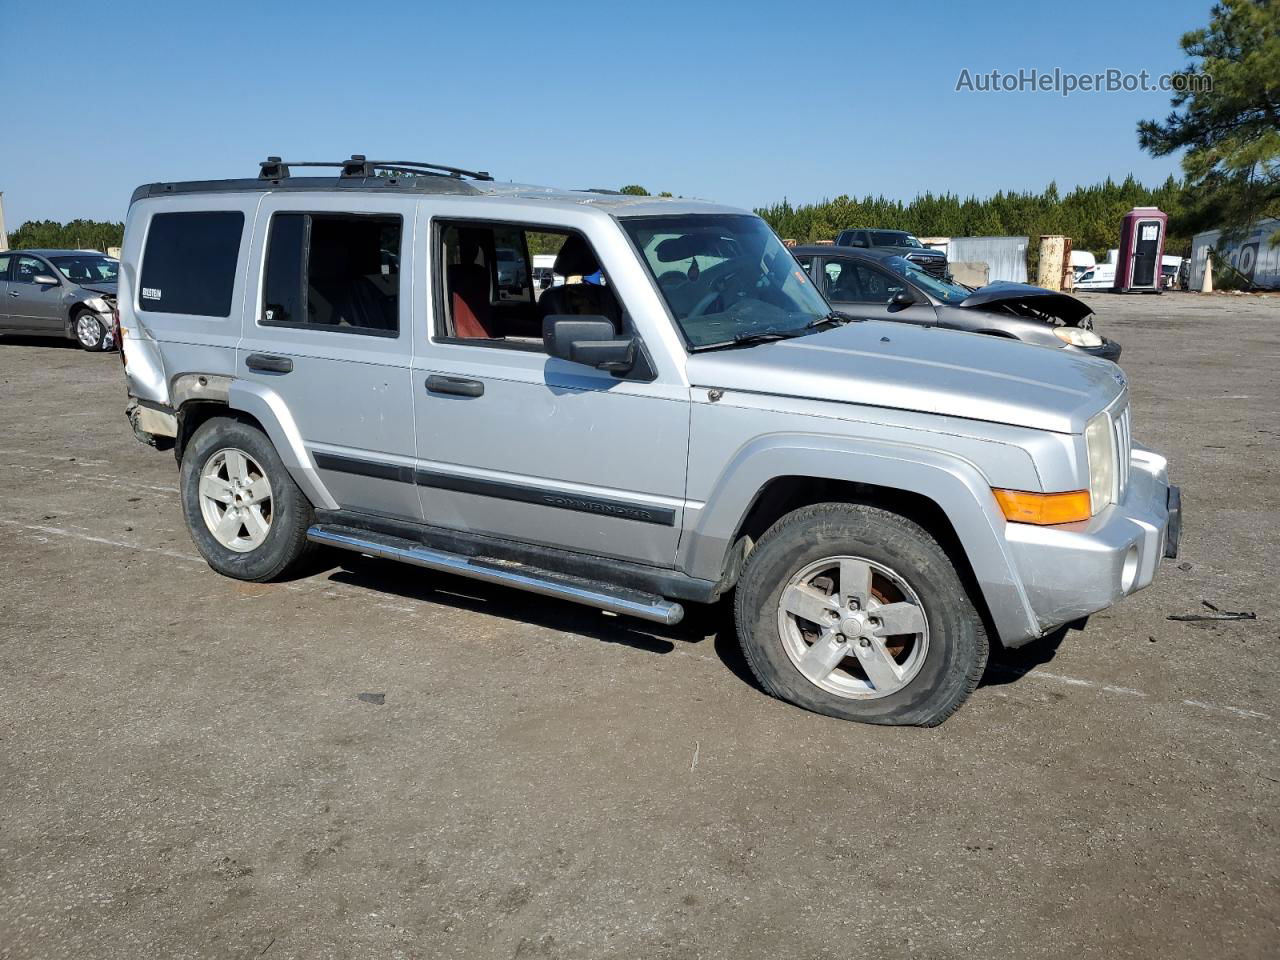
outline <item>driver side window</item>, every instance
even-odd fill
[[[18,256],[13,281],[21,283],[34,283],[37,275],[52,275],[52,270],[40,260],[29,256]]]
[[[849,260],[830,260],[825,264],[824,273],[825,287],[824,291],[829,300],[834,302],[883,304],[888,302],[894,294],[905,288],[904,284],[888,274],[857,261]]]
[[[587,238],[579,232],[511,222],[437,221],[437,301],[435,336],[441,341],[532,351],[543,351],[543,320],[548,316],[603,317],[611,321],[619,332],[623,329],[622,308],[607,281],[600,262]],[[545,281],[533,286],[536,269],[544,270]],[[544,258],[544,265],[534,268],[534,257]]]

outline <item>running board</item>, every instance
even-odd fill
[[[683,606],[658,596],[598,581],[561,574],[521,564],[477,557],[468,557],[431,548],[411,540],[352,527],[318,523],[307,530],[307,537],[312,542],[371,556],[399,561],[430,569],[565,600],[666,625],[674,625],[683,618]]]

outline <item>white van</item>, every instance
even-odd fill
[[[533,287],[535,298],[540,297],[542,291],[551,287],[563,285],[565,281],[564,277],[554,272],[554,264],[557,257],[553,254],[534,254],[532,259]]]
[[[1111,290],[1114,286],[1116,263],[1106,262],[1097,265],[1081,274],[1076,279],[1074,285],[1076,290],[1099,289]]]

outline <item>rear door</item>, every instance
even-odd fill
[[[34,332],[52,332],[63,333],[66,328],[62,302],[65,285],[51,265],[38,256],[15,254],[6,296],[16,327]],[[37,282],[37,278],[52,279],[53,283]]]
[[[238,350],[236,376],[266,386],[286,404],[329,492],[344,510],[411,521],[421,520],[420,503],[413,478],[413,396],[410,385],[412,279],[399,266],[413,263],[413,202],[358,194],[358,207],[347,197],[324,195],[269,195],[260,206],[252,242],[252,263],[263,265],[251,281],[246,301],[244,335]]]

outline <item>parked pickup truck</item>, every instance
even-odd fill
[[[941,251],[927,248],[913,235],[905,231],[858,228],[842,230],[834,241],[836,246],[868,250],[903,257],[935,277],[944,278],[948,276],[947,256]]]
[[[1125,375],[1109,361],[971,334],[836,315],[808,275],[758,216],[710,203],[496,184],[484,174],[415,164],[417,177],[379,175],[381,165],[356,155],[333,177],[296,177],[274,157],[255,179],[150,184],[135,191],[127,219],[119,302],[132,427],[141,440],[176,453],[185,519],[197,548],[217,572],[247,581],[279,578],[318,544],[531,591],[667,625],[680,621],[684,605],[731,598],[745,658],[765,691],[813,711],[869,723],[934,725],[951,715],[980,681],[992,642],[1016,647],[1105,608],[1152,582],[1162,556],[1176,556],[1181,507],[1163,457],[1132,442]],[[602,273],[604,284],[568,282],[533,295],[530,268],[499,274],[499,250],[529,251],[529,234],[557,249],[554,273],[571,279]]]

